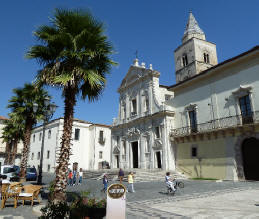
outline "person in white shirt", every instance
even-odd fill
[[[83,184],[82,183],[82,181],[83,173],[82,168],[80,168],[79,175],[79,185]]]
[[[174,186],[173,180],[170,175],[170,172],[167,172],[165,177],[165,181],[167,185],[169,185],[172,190],[175,191],[176,191],[175,187]]]

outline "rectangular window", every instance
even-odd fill
[[[50,151],[48,149],[47,154],[47,159],[51,158],[50,157]]]
[[[75,134],[74,138],[75,140],[79,140],[80,136],[80,129],[76,128],[75,130]]]
[[[35,142],[35,133],[33,136],[33,142]]]
[[[37,160],[38,159],[39,161],[40,157],[40,152],[38,152]]]
[[[99,151],[99,159],[102,159],[103,155],[103,152],[101,151]]]
[[[48,139],[52,138],[51,137],[51,130],[48,130]]]
[[[131,113],[132,115],[136,115],[137,113],[137,106],[136,99],[134,99],[130,102],[132,102],[132,109]]]
[[[190,111],[189,110],[189,114],[190,124],[191,132],[197,132],[197,122],[196,111],[194,110]]]
[[[197,147],[192,147],[191,150],[191,155],[193,158],[197,157]]]
[[[48,166],[47,171],[50,172],[50,165],[48,163]]]
[[[155,127],[155,136],[156,138],[160,138],[160,131],[159,127]]]
[[[103,133],[105,132],[101,131],[99,133],[99,137],[102,142],[103,140]]]
[[[253,122],[253,114],[251,109],[251,105],[249,95],[245,95],[247,96],[244,96],[240,98],[239,97],[239,102],[240,108],[242,119],[243,124],[248,124]]]
[[[34,158],[34,153],[32,153],[31,158],[32,161]]]
[[[42,133],[40,133],[39,136],[39,141],[43,140],[42,139]]]

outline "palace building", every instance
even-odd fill
[[[259,45],[219,64],[217,60],[216,44],[206,41],[205,34],[198,24],[191,11],[182,40],[182,44],[175,50],[175,66],[176,84],[169,86],[159,85],[159,79],[160,73],[144,63],[139,64],[139,59],[135,59],[118,89],[120,96],[118,117],[114,119],[111,134],[111,164],[113,168],[131,168],[172,170],[183,173],[191,177],[239,180],[244,179],[259,180],[259,172],[256,168],[259,164],[257,157],[259,153],[259,101],[259,71]]]

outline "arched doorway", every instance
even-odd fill
[[[253,137],[252,138],[248,138],[244,140],[242,144],[243,166],[245,178],[247,180],[259,180],[259,158],[258,160],[259,152],[259,140]]]

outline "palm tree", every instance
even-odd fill
[[[18,122],[20,123],[15,123],[12,119],[12,113],[9,114],[10,118],[11,119],[3,121],[5,126],[4,126],[1,138],[4,140],[2,140],[3,144],[5,141],[6,145],[6,157],[4,163],[7,164],[13,164],[15,163],[15,159],[17,152],[17,146],[19,141],[23,140],[24,132],[24,125],[23,121]]]
[[[15,124],[22,123],[24,124],[24,131],[23,144],[24,146],[22,151],[21,170],[21,181],[25,180],[25,172],[26,170],[29,151],[30,141],[32,128],[37,122],[37,120],[42,120],[45,110],[44,103],[44,99],[48,97],[49,98],[47,91],[40,87],[35,87],[34,85],[26,83],[23,88],[19,88],[13,89],[14,97],[13,95],[9,101],[8,109],[9,107],[12,112],[12,119]],[[38,104],[38,110],[34,113],[33,108],[34,104]]]
[[[74,107],[78,98],[81,97],[83,100],[87,98],[90,102],[98,99],[105,86],[106,80],[106,75],[116,63],[111,60],[109,56],[113,53],[111,44],[104,34],[104,28],[103,24],[95,19],[89,11],[79,10],[68,10],[56,9],[54,16],[51,20],[52,25],[48,26],[44,25],[39,27],[34,34],[41,43],[32,47],[27,54],[27,58],[35,58],[43,67],[38,73],[36,80],[39,84],[44,84],[61,88],[64,99],[65,110],[64,115],[64,125],[59,156],[57,163],[55,184],[54,189],[54,201],[57,202],[64,200],[67,181],[68,166],[71,147],[70,139],[71,140],[74,111]]]

